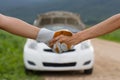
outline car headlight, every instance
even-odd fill
[[[81,49],[86,49],[90,48],[90,44],[87,42],[82,42],[81,45]]]

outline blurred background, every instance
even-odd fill
[[[110,1],[106,0],[49,0],[51,1],[47,0],[18,0],[20,1],[12,0],[0,0],[0,13],[4,13],[3,14],[19,18],[30,23],[33,23],[33,21],[36,17],[36,15],[42,13],[50,11],[60,10],[69,11],[73,12],[78,13],[81,15],[83,22],[87,24],[88,25],[96,24],[97,23],[111,16],[120,12],[120,8],[119,7],[120,1],[118,0],[108,0]]]
[[[108,18],[109,17],[118,13],[120,13],[120,0],[0,0],[0,13],[2,13],[2,14],[14,17],[21,19],[31,24],[32,24],[37,15],[43,13],[50,11],[68,11],[80,14],[83,22],[88,26],[90,26],[98,23]],[[23,47],[26,40],[27,39],[17,36],[13,35],[1,30],[0,33],[0,80],[43,80],[43,76],[32,74],[29,76],[24,73],[23,53]],[[120,42],[120,30],[119,32],[118,30],[114,32],[101,37],[99,38],[115,41]]]

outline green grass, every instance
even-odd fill
[[[118,42],[120,43],[120,30],[117,30],[113,32],[100,37],[99,38],[108,40]]]
[[[3,31],[0,31],[0,80],[41,80],[43,79],[39,76],[34,74],[28,75],[25,74],[24,70],[23,55],[23,47],[26,39],[21,37],[16,36]]]
[[[26,39],[21,37],[16,36],[3,31],[0,31],[0,80],[43,80],[43,78],[35,74],[27,75],[25,74],[24,70],[23,55],[23,47]],[[113,41],[120,42],[120,30],[116,30],[118,31],[115,31],[111,33],[100,37],[101,39],[105,39]]]

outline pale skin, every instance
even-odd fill
[[[98,37],[99,36],[109,33],[118,29],[120,29],[120,14],[117,14],[113,16],[95,25],[89,28],[77,33],[70,37],[61,35],[62,36],[59,36],[56,38],[52,40],[51,39],[50,46],[53,46],[56,41],[58,41],[62,43],[66,43],[68,45],[75,45],[85,40],[86,40]]]
[[[102,22],[95,25],[90,28],[87,29],[77,33],[70,37],[61,35],[61,36],[58,37],[52,40],[51,39],[50,46],[53,46],[56,41],[60,41],[62,43],[66,43],[68,45],[75,45],[85,40],[97,37],[111,32],[120,28],[120,14],[117,14],[103,21]],[[19,19],[7,16],[0,14],[0,29],[4,30],[10,33],[20,36],[33,39],[36,39],[39,31],[40,31],[40,28],[36,27],[25,22]]]
[[[39,33],[40,28],[36,27],[25,22],[19,19],[7,16],[0,14],[0,29],[1,29],[13,34],[27,38],[36,39],[37,37],[38,31]]]

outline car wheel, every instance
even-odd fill
[[[89,74],[87,75],[92,74],[93,70],[93,68],[88,69],[84,70],[84,74]]]
[[[33,73],[33,71],[28,69],[25,67],[24,68],[25,74],[27,74],[28,75]]]

